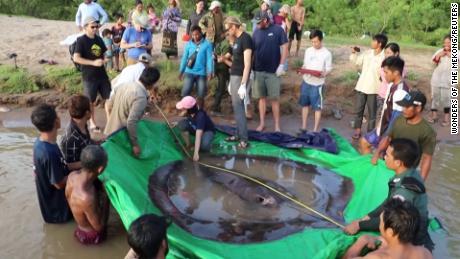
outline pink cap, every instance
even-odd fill
[[[196,99],[194,97],[190,96],[187,96],[183,97],[181,101],[180,101],[176,104],[176,108],[181,110],[184,109],[189,109],[195,106],[196,102]]]

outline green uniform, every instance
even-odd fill
[[[216,44],[215,49],[214,51],[217,56],[222,56],[228,53],[232,54],[231,53],[232,49],[228,40],[226,39]],[[216,73],[222,71],[227,72],[228,74],[229,67],[224,63],[217,63],[217,61],[215,67]]]
[[[408,169],[407,171],[392,178],[389,182],[389,192],[387,200],[395,198],[410,202],[416,207],[420,215],[420,227],[416,235],[416,240],[415,245],[423,245],[432,252],[434,245],[428,233],[428,220],[427,197],[425,187],[423,183],[423,180],[417,170],[413,169]],[[373,211],[368,214],[371,220],[361,221],[359,224],[361,231],[379,231],[380,215],[383,210],[382,204]]]
[[[229,71],[229,67],[224,63],[217,63],[217,60],[215,63],[215,74],[218,80],[218,82],[214,97],[214,103],[211,109],[215,112],[220,112],[220,104],[223,96],[226,90],[230,76]],[[214,51],[217,56],[222,56],[228,53],[232,54],[232,49],[230,44],[228,40],[224,39],[223,41],[217,43]]]
[[[223,35],[224,30],[224,26],[223,21],[224,23],[225,18],[222,13],[216,14],[211,13],[213,12],[209,12],[206,14],[201,18],[199,22],[199,26],[201,27],[202,31],[206,36],[207,40],[214,45],[218,43],[223,40],[222,33]]]
[[[399,116],[395,121],[392,127],[389,131],[388,135],[391,139],[400,138],[406,138],[412,140],[417,143],[422,153],[430,155],[433,155],[435,149],[436,141],[436,133],[433,129],[428,123],[425,119],[414,125],[408,124],[407,119],[403,116]]]

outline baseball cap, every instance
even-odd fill
[[[85,26],[89,24],[94,22],[99,23],[99,22],[100,21],[95,18],[91,16],[87,16],[87,18],[86,16],[83,22],[84,27]]]
[[[176,108],[180,110],[185,109],[189,109],[194,107],[196,103],[196,99],[194,97],[190,96],[187,96],[183,97],[181,101],[180,101],[176,104]]]
[[[217,1],[212,1],[210,6],[209,9],[209,10],[213,10],[218,7],[221,7],[222,3],[221,5],[221,2]]]
[[[254,21],[258,24],[264,20],[264,19],[268,19],[268,20],[270,19],[268,13],[266,12],[259,12],[255,15],[254,20]]]
[[[139,62],[151,64],[153,61],[153,60],[152,56],[146,53],[143,53],[139,55],[138,60]]]
[[[407,93],[403,99],[395,103],[403,107],[416,106],[420,106],[424,107],[427,101],[425,96],[421,91],[417,90],[413,90],[408,93],[408,95]]]
[[[269,0],[264,0],[263,3],[268,4],[266,5],[271,6],[271,1]]]

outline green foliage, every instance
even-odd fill
[[[0,93],[17,94],[29,93],[34,92],[39,90],[39,88],[35,82],[34,78],[29,75],[25,69],[21,68],[16,69],[15,67],[6,65],[0,65]]]
[[[444,35],[448,33],[450,12],[450,1],[439,0],[321,0],[304,1],[307,10],[306,29],[321,29],[328,35],[338,35],[358,37],[364,34],[370,35],[382,32],[391,35],[390,40],[415,41],[434,46],[440,44]],[[0,12],[9,14],[26,15],[42,18],[68,20],[73,20],[78,6],[83,0],[20,0],[16,1],[6,0],[0,0]],[[240,16],[251,27],[248,21],[252,19],[254,10],[258,8],[261,1],[235,0],[222,0],[224,12],[228,14]],[[103,6],[111,18],[117,13],[123,13],[126,17],[128,13],[134,6],[134,0],[99,0],[98,2]],[[186,20],[195,7],[195,0],[181,0],[182,17]],[[164,0],[144,0],[145,5],[152,3],[159,16],[166,6],[168,1]],[[280,2],[293,5],[296,0],[286,0]]]
[[[174,93],[181,90],[183,83],[178,79],[179,71],[179,66],[178,62],[170,60],[162,60],[156,63],[156,67],[160,70],[160,78],[157,84],[159,88],[159,92],[161,95],[165,94]]]
[[[76,94],[81,93],[83,88],[82,86],[81,73],[73,67],[64,67],[66,68],[49,66],[50,67],[46,67],[46,74],[42,79],[43,83],[49,88],[54,88],[60,91],[64,91],[69,94]]]
[[[354,86],[356,83],[359,77],[359,74],[355,71],[344,71],[337,80],[337,82],[339,82],[344,85],[349,86]]]
[[[406,76],[406,79],[410,81],[414,81],[418,80],[419,76],[416,72],[412,71],[409,71]]]

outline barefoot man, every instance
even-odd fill
[[[106,233],[106,226],[108,218],[109,208],[108,198],[102,188],[101,183],[97,178],[104,170],[108,160],[106,152],[99,146],[93,145],[88,145],[82,152],[80,157],[82,169],[71,173],[68,178],[66,189],[66,197],[77,224],[77,228],[74,233],[79,242],[86,245],[99,244],[105,239]]]

